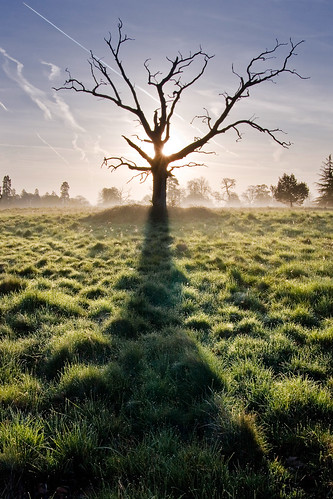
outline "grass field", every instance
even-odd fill
[[[148,222],[147,208],[122,207],[103,212],[79,213],[4,210],[1,214],[0,263],[0,498],[127,498],[131,499],[166,498],[333,498],[333,439],[331,425],[333,418],[333,271],[332,248],[333,212],[298,210],[222,210],[214,212],[202,209],[172,210],[168,224],[158,225]]]

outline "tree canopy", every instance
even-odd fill
[[[111,34],[105,40],[117,69],[113,70],[110,66],[91,52],[91,58],[89,62],[93,86],[88,87],[85,83],[72,76],[68,70],[68,78],[64,86],[56,90],[65,89],[85,93],[112,103],[133,116],[140,123],[143,136],[134,139],[123,135],[124,140],[141,158],[145,164],[140,164],[120,156],[105,157],[103,163],[113,171],[124,166],[137,173],[143,181],[150,173],[153,178],[153,189],[152,202],[154,210],[162,216],[166,214],[166,202],[167,180],[177,168],[198,166],[200,164],[189,160],[182,164],[180,162],[189,155],[195,152],[203,152],[202,148],[215,137],[233,131],[236,135],[237,140],[241,140],[243,127],[249,127],[267,135],[282,147],[287,147],[291,144],[280,139],[280,128],[269,128],[259,124],[254,117],[232,120],[231,112],[238,102],[249,97],[251,89],[267,81],[275,81],[283,72],[301,77],[295,70],[289,68],[290,59],[296,54],[296,49],[302,42],[277,43],[270,49],[266,49],[251,59],[241,74],[231,68],[238,81],[238,88],[231,94],[220,91],[224,101],[216,117],[212,117],[207,110],[197,116],[206,126],[206,130],[192,141],[169,155],[163,154],[164,147],[170,139],[172,132],[172,121],[176,113],[176,108],[184,93],[202,77],[212,56],[200,49],[185,55],[179,52],[175,58],[167,58],[169,68],[164,74],[159,71],[152,70],[148,59],[144,62],[148,86],[155,90],[158,104],[150,120],[144,110],[135,85],[132,81],[121,58],[121,51],[124,44],[131,40],[123,31],[123,24],[119,20],[118,33],[115,41]],[[143,147],[144,143],[152,144],[153,155],[148,154]],[[280,60],[275,67],[270,64],[282,53]],[[115,72],[121,77],[121,83],[115,78]],[[123,95],[130,95],[125,103]],[[128,92],[123,92],[125,86]]]
[[[281,178],[280,176],[278,183],[276,187],[272,186],[271,188],[274,198],[278,201],[287,204],[291,207],[295,204],[299,205],[303,204],[304,200],[309,196],[309,188],[305,182],[298,182],[294,174],[288,175],[285,172]]]

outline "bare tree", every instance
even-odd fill
[[[276,42],[273,48],[265,50],[251,60],[242,75],[231,69],[240,82],[234,94],[222,93],[224,104],[218,117],[213,119],[206,109],[203,115],[197,115],[207,126],[206,132],[172,154],[166,155],[162,150],[171,137],[171,122],[178,104],[184,92],[197,82],[204,73],[211,56],[201,49],[186,56],[180,53],[173,59],[167,58],[169,66],[165,75],[158,71],[153,72],[150,68],[148,59],[144,64],[148,79],[148,85],[154,88],[157,95],[158,107],[153,113],[151,123],[141,105],[135,85],[130,79],[121,58],[121,48],[130,39],[123,31],[123,23],[119,21],[117,38],[114,42],[111,34],[105,40],[123,83],[129,92],[129,100],[124,102],[122,90],[109,66],[91,52],[90,67],[93,84],[90,88],[70,74],[62,89],[69,89],[89,94],[100,99],[106,99],[134,116],[139,122],[145,134],[144,138],[133,139],[123,136],[129,146],[137,152],[145,163],[141,165],[122,157],[113,156],[104,158],[103,164],[108,166],[113,171],[124,166],[135,172],[144,180],[150,173],[153,178],[153,190],[152,203],[155,214],[162,217],[166,214],[166,195],[167,179],[171,177],[175,168],[198,166],[196,162],[178,163],[192,153],[200,151],[210,140],[231,130],[236,133],[237,140],[242,138],[242,127],[249,127],[266,134],[283,147],[287,147],[291,144],[278,138],[280,129],[267,128],[257,123],[255,118],[238,119],[234,121],[228,119],[236,103],[250,95],[250,89],[266,81],[272,81],[282,73],[289,73],[301,77],[295,70],[287,67],[301,41],[295,44],[290,40],[289,44]],[[278,67],[270,67],[270,62],[284,49],[286,50]],[[143,148],[143,142],[151,143],[154,153],[150,156]]]
[[[224,201],[228,204],[235,196],[237,196],[235,192],[232,190],[235,188],[236,184],[236,180],[232,178],[223,178],[220,183],[221,189],[222,192],[217,191],[213,193],[214,198],[219,202]]]
[[[229,200],[232,193],[232,189],[236,186],[236,180],[231,178],[223,178],[221,182],[221,187],[222,191],[224,191],[226,198],[226,200]]]
[[[198,178],[194,178],[187,182],[187,190],[188,194],[185,200],[187,204],[203,205],[211,203],[210,197],[211,193],[211,189],[207,180],[203,176]]]
[[[256,185],[250,185],[247,189],[242,196],[246,203],[250,205],[265,206],[269,205],[272,200],[271,194],[270,196],[271,191],[266,184],[258,184]]]

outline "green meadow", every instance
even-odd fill
[[[147,208],[126,206],[103,211],[77,212],[32,210],[0,211],[0,498],[123,498],[134,499],[333,498],[333,258],[333,212],[314,210],[208,210],[201,208],[171,210],[168,223],[158,224],[149,221]]]

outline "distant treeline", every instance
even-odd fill
[[[185,189],[180,185],[176,177],[170,177],[168,181],[167,194],[167,201],[169,206],[203,206],[212,207],[217,205],[230,207],[245,206],[273,206],[282,203],[291,207],[295,205],[302,205],[306,199],[309,199],[309,188],[305,182],[299,182],[294,175],[284,173],[278,180],[277,185],[258,184],[249,186],[240,196],[235,192],[236,180],[232,178],[222,178],[216,185],[217,190],[213,190],[205,177],[194,178],[188,181]],[[85,207],[90,205],[89,201],[82,196],[70,197],[69,192],[70,187],[67,181],[62,182],[59,195],[53,191],[40,196],[38,189],[35,189],[34,193],[30,193],[23,189],[21,194],[17,194],[8,175],[6,175],[0,187],[0,207],[58,207],[62,206]],[[333,162],[330,154],[322,166],[319,175],[319,180],[316,185],[319,196],[313,200],[314,205],[327,208],[333,207]],[[103,206],[112,206],[133,203],[150,204],[151,196],[147,195],[140,201],[130,199],[129,195],[122,190],[115,187],[101,189],[99,194],[98,205]]]
[[[60,192],[59,196],[54,190],[50,193],[47,192],[41,196],[37,187],[33,193],[27,192],[24,188],[19,195],[13,187],[12,189],[12,182],[9,176],[7,174],[3,179],[2,186],[0,189],[0,207],[48,207],[73,206],[83,207],[91,205],[88,200],[82,196],[76,196],[74,199],[70,197],[69,192],[70,186],[65,180],[60,187]]]

